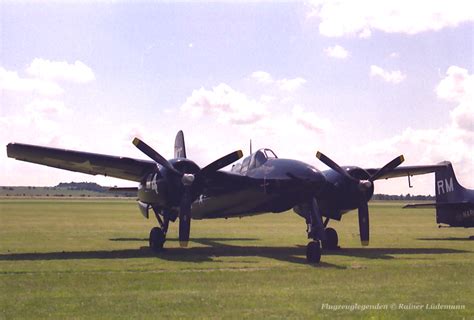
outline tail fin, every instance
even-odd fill
[[[182,130],[180,130],[177,134],[175,139],[174,152],[174,157],[177,158],[186,158],[186,152],[185,148],[184,135]]]
[[[457,180],[451,162],[446,161],[439,164],[445,164],[445,168],[439,169],[435,174],[435,181],[436,203],[450,203],[463,201],[464,199],[465,188],[460,185]]]
[[[445,164],[445,167],[435,172],[436,212],[437,224],[447,224],[451,226],[467,226],[469,217],[465,222],[462,215],[470,205],[468,203],[469,193],[473,192],[466,189],[458,183],[451,162],[444,162],[440,164]]]
[[[452,227],[474,227],[474,190],[464,188],[457,180],[451,163],[446,161],[446,162],[439,163],[443,166],[435,172],[435,183],[436,203],[427,203],[406,205],[405,208],[430,207],[436,207],[436,220],[438,224],[446,224]]]

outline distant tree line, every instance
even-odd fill
[[[408,193],[409,194],[403,195],[404,194],[396,195],[378,194],[374,194],[372,198],[372,200],[389,200],[410,201],[420,201],[425,200],[434,201],[436,197],[429,195],[412,195]]]
[[[111,195],[116,196],[129,197],[135,197],[136,193],[132,192],[116,191],[111,192],[109,187],[104,187],[96,183],[90,182],[71,182],[67,183],[63,182],[52,188],[50,187],[44,187],[45,190],[57,189],[68,190],[75,190],[90,191],[94,192],[103,193],[105,197]],[[372,200],[382,200],[405,201],[421,201],[425,200],[430,201],[434,201],[436,197],[429,195],[413,195],[409,194],[404,195],[402,194],[398,195],[376,194],[373,195]],[[1,187],[3,190],[14,191],[15,187],[3,186]],[[27,189],[36,189],[36,187],[31,187],[31,186]],[[81,194],[81,196],[86,196],[85,194]],[[63,195],[55,195],[58,196],[65,196]],[[8,196],[11,194],[5,194]],[[45,195],[49,197],[49,194]]]
[[[63,182],[58,184],[55,188],[57,189],[76,190],[90,191],[95,192],[113,195],[113,196],[118,197],[120,196],[125,197],[135,197],[137,193],[122,191],[110,191],[110,187],[105,187],[93,182],[75,182],[65,183]],[[85,195],[80,195],[83,196]]]
[[[74,182],[66,183],[62,182],[57,185],[56,188],[60,189],[73,190],[85,190],[97,192],[107,192],[109,188],[107,187],[103,187],[96,183],[90,182]]]

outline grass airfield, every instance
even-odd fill
[[[304,220],[291,212],[238,219],[193,221],[190,246],[181,249],[177,240],[177,223],[170,225],[165,253],[153,254],[148,248],[148,233],[157,221],[143,219],[134,200],[76,200],[0,199],[0,319],[24,318],[125,319],[135,318],[224,319],[261,318],[288,319],[324,318],[443,319],[474,319],[474,241],[468,239],[474,230],[461,228],[437,229],[433,209],[401,209],[402,203],[374,202],[370,204],[371,242],[369,247],[359,246],[357,212],[347,213],[341,222],[331,221],[329,225],[338,231],[341,250],[323,254],[320,265],[308,265],[305,260],[306,228]],[[453,305],[457,310],[440,309],[439,305]]]

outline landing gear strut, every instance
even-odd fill
[[[149,247],[155,252],[159,252],[163,250],[163,246],[166,240],[166,235],[168,228],[170,219],[167,214],[163,214],[164,219],[160,218],[159,211],[154,209],[155,215],[160,227],[155,227],[151,229],[149,237]]]
[[[312,198],[308,203],[304,203],[295,207],[295,212],[306,218],[307,229],[307,233],[308,239],[311,239],[306,248],[306,256],[308,263],[319,263],[321,258],[321,240],[326,240],[326,236],[324,232],[325,227],[322,222],[320,210],[316,199]]]

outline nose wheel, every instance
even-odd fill
[[[155,212],[155,216],[160,226],[161,227],[155,227],[151,229],[149,236],[149,248],[155,252],[159,252],[163,250],[163,246],[166,240],[166,234],[168,230],[169,225],[170,217],[169,213],[164,211],[163,212],[164,220],[160,216],[160,210],[153,208],[154,212]]]
[[[151,249],[155,252],[159,252],[163,250],[163,246],[166,239],[165,233],[163,231],[160,227],[155,227],[151,229],[149,237],[149,245]]]

